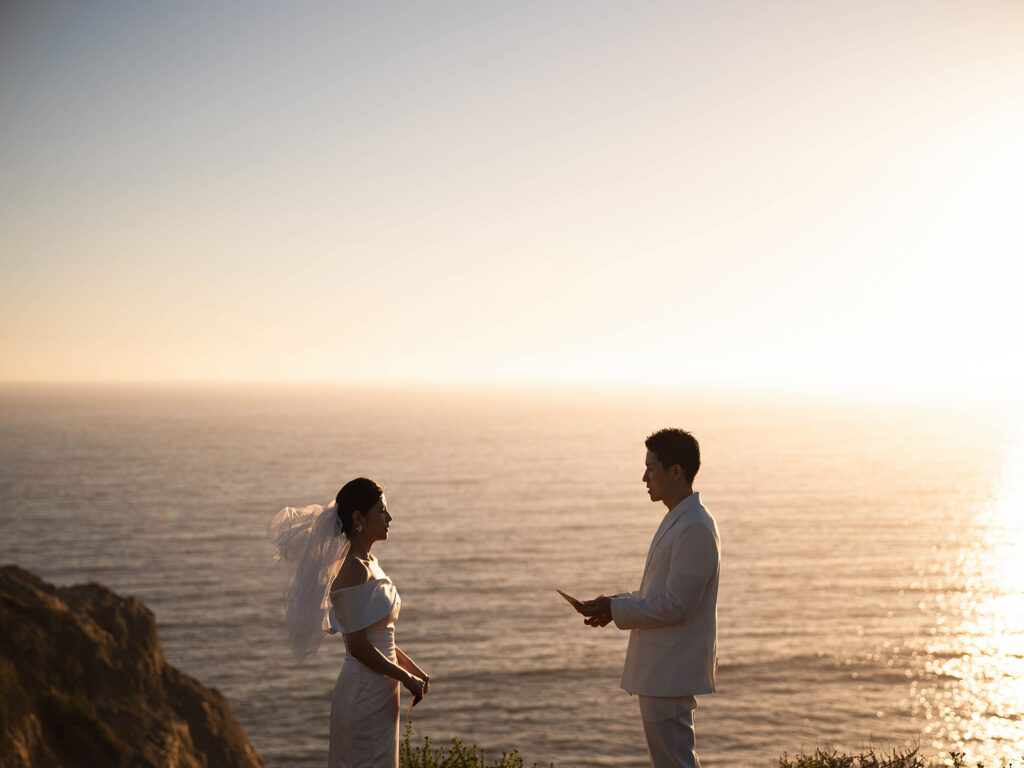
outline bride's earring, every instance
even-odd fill
[[[356,525],[356,531],[358,532],[362,532],[363,528],[363,526],[361,525]]]

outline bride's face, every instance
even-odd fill
[[[385,497],[382,496],[374,506],[369,509],[366,515],[366,520],[364,528],[364,532],[369,542],[387,539],[389,527],[392,518],[387,509],[387,503]]]

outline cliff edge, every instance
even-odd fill
[[[16,566],[0,567],[0,764],[5,768],[25,768],[43,765],[184,768],[262,768],[263,763],[236,720],[225,697],[167,664],[158,641],[154,616],[138,599],[121,597],[98,583],[59,588]]]

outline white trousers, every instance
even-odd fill
[[[639,704],[647,744],[653,768],[701,768],[695,750],[695,735],[693,721],[693,711],[696,707],[696,699],[692,696],[678,697],[651,697],[639,695]]]

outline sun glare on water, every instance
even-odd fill
[[[995,767],[1024,759],[1024,434],[1020,434],[1009,456],[1000,485],[974,521],[963,526],[962,539],[948,550],[959,554],[955,562],[948,562],[937,597],[946,608],[939,613],[913,705],[917,715],[925,720],[923,742],[941,751],[956,749],[966,752],[968,760],[980,760]]]

